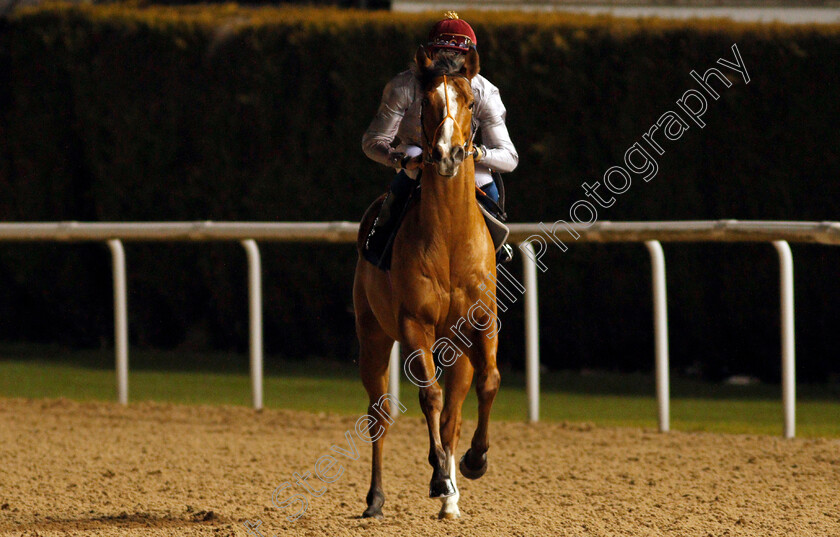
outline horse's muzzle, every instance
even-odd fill
[[[460,166],[465,160],[467,152],[463,146],[456,146],[451,150],[447,156],[444,156],[440,150],[436,147],[433,151],[432,157],[438,175],[447,177],[451,177],[457,174]]]

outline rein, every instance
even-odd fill
[[[430,139],[426,135],[423,117],[425,107],[421,107],[421,131],[425,140],[423,152],[423,162],[426,164],[433,164],[434,160],[432,157],[433,147],[439,131],[446,119],[452,119],[453,123],[458,126],[457,121],[451,115],[449,104],[448,91],[447,76],[452,76],[468,78],[460,73],[455,75],[443,75],[444,91],[444,100],[446,108],[446,114],[437,127],[434,132],[434,136]],[[477,131],[474,120],[471,112],[471,125],[470,129],[471,133],[469,139],[461,146],[465,151],[467,159],[474,154],[473,142]]]

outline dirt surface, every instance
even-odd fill
[[[271,410],[257,413],[245,408],[136,403],[126,408],[110,403],[82,403],[63,400],[0,399],[0,535],[207,536],[250,535],[243,523],[262,521],[260,535],[343,536],[347,535],[558,536],[840,536],[840,440],[786,440],[774,437],[685,433],[660,434],[649,430],[592,427],[584,424],[547,424],[492,423],[489,472],[480,480],[471,482],[459,476],[461,520],[438,521],[439,501],[426,498],[430,473],[425,426],[419,418],[400,418],[390,432],[386,446],[384,480],[386,495],[385,520],[359,520],[368,484],[370,449],[356,438],[361,455],[356,461],[337,456],[346,472],[328,486],[313,477],[309,480],[328,489],[321,497],[310,498],[307,512],[294,523],[284,520],[288,513],[271,505],[271,492],[295,473],[313,472],[316,459],[331,452],[330,445],[347,446],[345,431],[353,429],[354,417]],[[467,420],[459,453],[465,449],[475,424]]]

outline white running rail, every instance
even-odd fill
[[[359,224],[350,222],[202,222],[157,222],[153,223],[111,222],[84,223],[80,222],[0,223],[0,241],[49,241],[53,242],[100,241],[107,243],[112,253],[114,280],[115,336],[118,400],[125,405],[128,400],[128,359],[126,286],[123,241],[239,241],[245,248],[249,265],[250,363],[253,407],[262,409],[262,304],[260,259],[256,241],[354,243]],[[668,346],[664,256],[659,242],[767,242],[773,244],[779,254],[781,273],[782,362],[783,379],[784,437],[795,436],[795,384],[793,270],[789,242],[840,245],[840,222],[798,222],[721,220],[715,221],[642,222],[597,222],[588,226],[573,224],[567,227],[581,236],[575,242],[641,242],[647,246],[652,260],[657,393],[660,431],[669,430]],[[544,236],[546,228],[543,223],[510,224],[510,241],[521,244],[531,254],[522,256],[526,275],[526,376],[530,421],[537,421],[539,414],[539,367],[537,285],[536,261],[541,253],[533,253],[534,236]],[[398,389],[398,376],[391,374],[391,390]],[[392,365],[399,362],[399,351],[395,348],[391,355]]]

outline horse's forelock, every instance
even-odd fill
[[[427,69],[422,69],[414,65],[414,71],[424,88],[428,88],[432,81],[445,75],[451,76],[461,74],[461,65],[452,58],[445,56],[438,56],[435,60],[431,68]]]
[[[458,73],[463,65],[463,62],[458,62],[453,56],[438,55],[434,62],[434,69],[441,71],[443,72],[440,74],[453,74]]]

